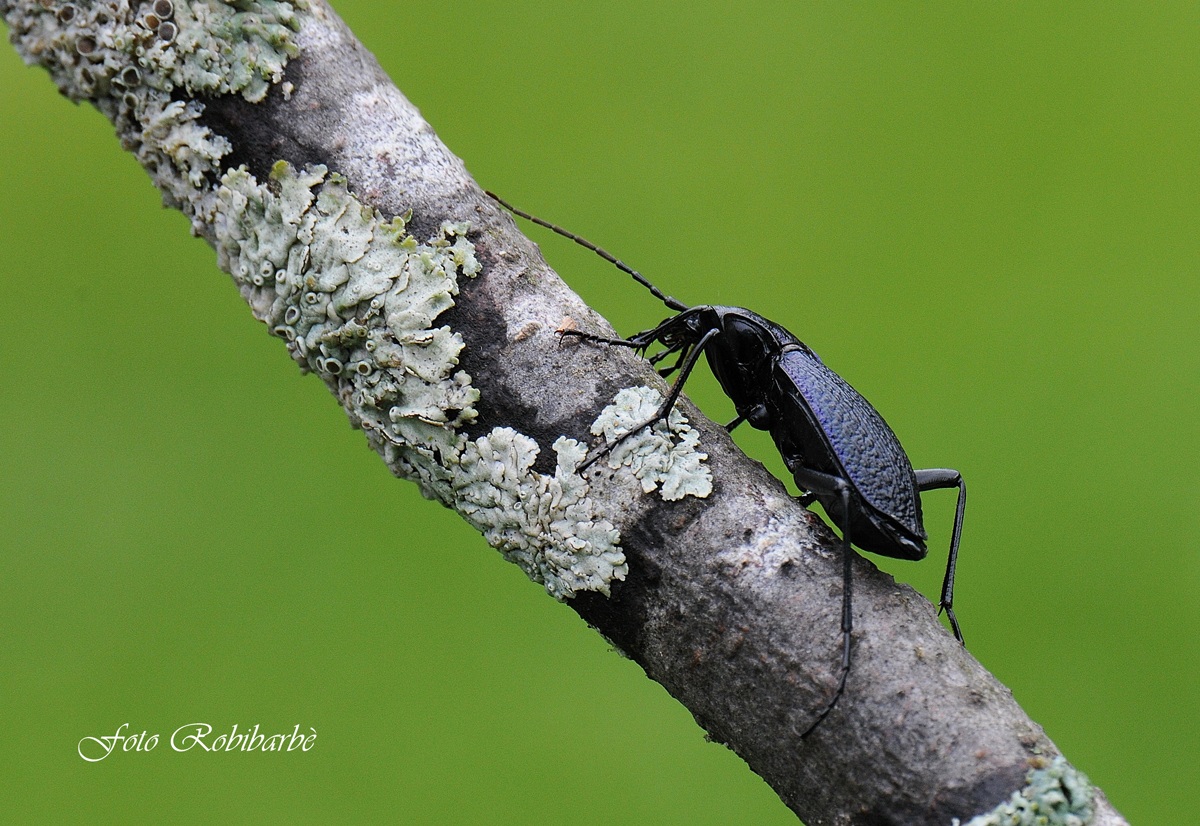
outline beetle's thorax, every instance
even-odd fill
[[[706,357],[715,376],[741,416],[746,417],[753,426],[765,429],[765,391],[769,386],[768,375],[782,348],[795,340],[784,328],[745,308],[714,305],[707,305],[689,309],[688,327],[697,340],[711,329],[719,332],[706,346]]]

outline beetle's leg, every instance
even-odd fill
[[[728,433],[744,422],[749,422],[751,426],[761,430],[769,430],[773,418],[764,404],[760,403],[746,411],[739,413],[735,419],[724,426]]]
[[[674,316],[665,320],[654,328],[640,332],[626,339],[608,337],[571,328],[560,329],[556,331],[560,338],[568,336],[575,338],[576,340],[615,346],[621,346],[644,351],[656,342],[662,340],[665,334],[677,317]],[[650,361],[654,363],[666,354],[679,349],[679,345],[670,347],[664,354],[659,354]]]
[[[659,408],[651,418],[629,430],[613,441],[605,445],[578,465],[578,471],[582,472],[600,458],[610,453],[622,442],[635,434],[661,420],[666,419],[676,402],[689,375],[707,344],[721,331],[715,327],[706,332],[693,347],[685,348],[679,374]]]
[[[843,694],[851,664],[852,598],[852,557],[850,529],[850,498],[851,488],[848,482],[842,478],[797,466],[792,471],[797,485],[810,492],[809,497],[819,493],[840,497],[844,516],[842,531],[843,553],[843,594],[842,617],[843,644],[841,670],[837,688],[833,697],[819,713],[816,719],[802,735],[801,739],[807,738],[832,710]]]
[[[674,364],[668,367],[659,369],[658,372],[661,377],[666,378],[676,372],[687,357],[687,347],[683,344],[675,344],[655,354],[648,359],[650,364],[656,365],[671,354],[678,352],[679,356]]]
[[[964,480],[958,471],[951,469],[928,469],[915,471],[919,491],[958,487],[958,494],[954,526],[951,539],[946,571],[939,604],[941,610],[945,610],[954,634],[958,641],[963,642],[963,637],[952,607],[956,564],[966,502],[966,489]]]
[[[575,338],[580,341],[585,341],[609,345],[630,347],[635,349],[641,346],[637,341],[615,338],[606,337],[574,329],[563,329],[556,331],[560,338],[564,338],[568,336]]]

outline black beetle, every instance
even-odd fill
[[[851,662],[851,544],[880,555],[907,560],[923,560],[927,552],[919,492],[956,486],[959,494],[940,604],[958,641],[964,640],[952,606],[956,562],[966,502],[966,486],[959,472],[951,469],[914,470],[897,437],[873,406],[787,329],[745,308],[710,305],[689,306],[663,293],[640,274],[588,240],[517,209],[489,191],[488,195],[508,210],[589,248],[634,278],[677,314],[628,339],[615,339],[575,330],[560,331],[581,340],[632,348],[642,353],[658,342],[666,347],[649,359],[655,365],[672,353],[680,353],[674,365],[659,371],[665,377],[680,372],[654,417],[597,451],[580,466],[582,470],[615,447],[621,440],[667,417],[702,351],[738,416],[726,426],[729,431],[743,422],[769,432],[807,505],[818,500],[843,534],[842,666],[836,692],[802,736],[806,738],[831,711],[843,692]]]

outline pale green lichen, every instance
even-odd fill
[[[580,591],[595,591],[608,595],[612,582],[625,579],[628,569],[617,529],[602,516],[588,495],[589,484],[576,471],[586,452],[576,441],[561,436],[553,445],[557,458],[554,475],[541,474],[532,469],[540,451],[535,440],[508,427],[498,427],[472,441],[460,436],[455,444],[443,446],[434,452],[419,444],[403,444],[387,438],[383,445],[385,459],[397,474],[417,481],[425,495],[458,512],[495,547],[558,600],[570,599]]]
[[[712,492],[712,472],[701,462],[708,456],[698,451],[699,433],[691,427],[676,405],[665,420],[640,430],[622,441],[606,456],[606,462],[613,470],[627,465],[635,477],[640,480],[644,492],[649,493],[660,487],[662,498],[669,501],[679,500],[688,495],[704,498]],[[652,418],[664,399],[659,391],[643,386],[622,389],[601,413],[591,428],[591,434],[602,437],[610,444]]]
[[[624,579],[628,569],[619,543],[619,533],[609,521],[599,518],[587,494],[589,485],[576,471],[587,451],[575,441],[561,436],[553,446],[558,458],[553,477],[531,470],[540,450],[532,439],[509,428],[495,428],[489,434],[467,443],[458,458],[459,469],[448,482],[454,507],[511,561],[517,563],[533,580],[544,584],[548,592],[561,601],[587,589],[609,595],[611,582]]]
[[[36,44],[36,53],[26,55],[51,71],[64,95],[76,100],[101,98],[143,88],[169,93],[179,87],[190,93],[218,94],[239,93],[252,102],[263,100],[271,84],[281,80],[287,60],[299,54],[293,35],[301,26],[296,10],[307,8],[305,0],[284,3],[273,0],[210,0],[135,2],[128,0],[78,0],[74,3],[28,3],[11,7],[5,17],[15,41]]]
[[[0,1],[14,43],[28,62],[46,66],[62,93],[74,100],[89,100],[114,123],[123,144],[148,169],[167,202],[191,216],[194,231],[207,235],[253,310],[305,370],[318,374],[380,451],[394,473],[418,481],[424,494],[460,511],[496,547],[560,600],[585,590],[605,592],[628,573],[617,530],[595,508],[578,468],[586,449],[572,440],[559,438],[553,475],[533,470],[539,450],[533,439],[505,427],[471,440],[461,430],[474,419],[478,393],[457,363],[464,340],[434,319],[454,304],[459,279],[480,272],[464,223],[445,223],[424,241],[407,233],[408,216],[386,218],[351,195],[346,180],[320,166],[298,171],[282,161],[260,182],[244,168],[223,171],[232,145],[203,124],[204,96],[239,94],[251,103],[263,100],[274,83],[288,100],[295,88],[282,79],[287,60],[296,55],[304,1],[246,0],[80,0],[75,3],[15,3]],[[630,438],[608,461],[628,465],[647,492],[659,486],[665,499],[708,495],[712,484],[694,435],[676,411],[667,423]],[[598,419],[596,432],[612,435],[658,403],[637,387],[625,393]]]
[[[231,150],[229,142],[198,122],[205,105],[199,100],[177,101],[171,95],[178,89],[193,95],[240,94],[251,102],[263,100],[271,84],[281,81],[287,60],[299,53],[294,36],[301,23],[296,10],[308,7],[306,1],[280,2],[273,0],[157,0],[136,3],[129,0],[79,0],[73,3],[8,3],[4,15],[15,44],[27,61],[47,67],[62,93],[73,100],[91,100],[116,126],[126,149],[132,150],[151,173],[169,205],[179,207],[192,216],[197,231],[211,218],[211,193],[220,171],[220,162]]]
[[[433,327],[435,317],[453,305],[458,276],[473,277],[481,270],[463,224],[447,222],[424,244],[406,232],[406,216],[388,219],[350,194],[345,179],[322,166],[300,171],[281,161],[272,169],[270,185],[262,185],[244,167],[225,173],[216,194],[214,239],[220,265],[230,272],[254,312],[274,334],[286,340],[290,354],[306,370],[319,374],[348,409],[359,411],[361,425],[401,444],[452,453],[460,449],[456,428],[474,419],[478,394],[466,374],[456,369],[464,340],[446,326]]]
[[[252,309],[286,345],[300,366],[321,376],[379,448],[395,474],[416,480],[426,495],[458,511],[495,547],[560,600],[586,589],[608,594],[612,582],[625,578],[627,568],[615,526],[598,515],[577,468],[586,451],[574,441],[561,438],[554,444],[558,464],[552,476],[532,470],[540,449],[532,439],[509,428],[497,428],[471,441],[459,429],[474,418],[478,392],[457,365],[463,338],[434,320],[452,305],[459,277],[473,277],[481,270],[463,223],[446,223],[424,244],[406,232],[406,216],[388,219],[352,196],[344,179],[320,166],[300,171],[280,161],[264,185],[243,168],[222,177],[213,225],[219,261],[233,276]]]
[[[577,469],[587,456],[585,446],[562,436],[552,445],[558,458],[553,476],[532,470],[540,450],[533,439],[509,428],[496,428],[486,435],[460,444],[459,450],[444,444],[439,454],[443,462],[432,461],[428,451],[416,445],[387,444],[389,464],[420,483],[424,493],[461,513],[494,546],[560,601],[586,589],[609,595],[612,581],[625,579],[628,569],[616,527],[601,514],[588,495],[589,485]],[[607,458],[610,468],[628,467],[647,494],[659,487],[663,499],[677,500],[689,495],[704,497],[712,491],[711,473],[701,463],[706,455],[697,451],[698,435],[677,410],[666,421],[632,435]],[[623,389],[593,424],[592,433],[614,439],[650,419],[663,398],[649,387]]]
[[[182,87],[193,93],[200,91],[210,94],[240,93],[247,101],[256,102],[265,98],[270,85],[281,81],[287,60],[299,54],[292,35],[301,27],[295,8],[307,8],[306,2],[276,2],[272,0],[211,0],[207,2],[178,3],[175,9],[174,21],[178,28],[171,45],[161,38],[138,60],[159,67],[166,83]]]
[[[1086,826],[1093,821],[1094,814],[1092,786],[1085,775],[1072,767],[1063,757],[1059,756],[1048,764],[1030,770],[1027,776],[1027,785],[991,812],[973,818],[965,826]],[[954,826],[960,823],[956,817],[953,821]]]

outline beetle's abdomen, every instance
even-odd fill
[[[918,540],[925,538],[915,475],[912,466],[893,431],[868,401],[842,378],[804,350],[788,348],[777,359],[775,380],[781,385],[770,395],[779,407],[777,422],[791,422],[792,438],[799,436],[795,448],[806,467],[841,477],[849,481],[864,502],[885,518],[896,523]],[[786,461],[786,448],[778,435],[774,434]],[[799,426],[806,419],[810,427]]]

